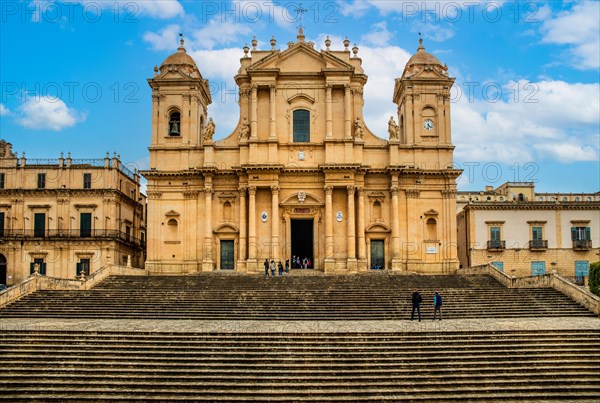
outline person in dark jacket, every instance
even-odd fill
[[[442,320],[442,310],[441,312],[442,304],[442,298],[439,292],[435,292],[434,299],[434,314],[433,321],[434,319],[435,321],[437,312],[439,311],[439,320]]]
[[[265,276],[269,277],[269,263],[268,259],[265,259],[264,265],[265,271]]]
[[[414,320],[414,316],[415,310],[417,310],[418,316],[418,320],[421,321],[421,318],[420,305],[422,301],[422,297],[416,288],[414,291],[412,295],[412,307],[411,320]]]
[[[282,276],[283,274],[283,265],[280,260],[278,263],[278,272],[279,276]]]

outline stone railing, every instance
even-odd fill
[[[576,285],[572,283],[565,278],[555,273],[536,276],[524,277],[519,278],[507,275],[490,264],[487,264],[458,270],[458,274],[487,274],[494,278],[504,285],[509,288],[543,288],[548,287],[553,288],[569,297],[581,305],[600,316],[600,297],[593,294],[585,288]]]
[[[89,290],[101,281],[111,275],[137,275],[144,276],[149,274],[146,270],[122,266],[111,265],[107,265],[94,272],[90,276],[79,279],[67,279],[43,276],[44,275],[34,274],[21,283],[0,292],[0,308],[38,290]]]

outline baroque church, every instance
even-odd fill
[[[148,180],[148,232],[146,269],[155,274],[184,274],[202,271],[227,270],[250,273],[262,272],[265,259],[283,262],[295,256],[310,261],[309,268],[327,273],[356,273],[375,269],[423,273],[449,273],[457,270],[456,181],[461,171],[452,168],[454,147],[451,141],[450,110],[450,90],[455,80],[449,76],[447,67],[420,45],[389,93],[398,110],[389,120],[388,133],[372,133],[363,117],[363,90],[368,77],[358,56],[358,48],[345,39],[343,51],[330,49],[330,40],[320,52],[313,42],[307,42],[301,28],[295,42],[289,42],[286,49],[277,49],[275,39],[271,39],[271,49],[260,51],[254,38],[251,49],[246,45],[235,80],[239,88],[239,119],[233,132],[221,140],[212,139],[218,122],[209,117],[210,94],[209,84],[185,49],[183,39],[177,52],[167,58],[148,81],[152,91],[152,136],[150,148],[150,169],[142,173]]]

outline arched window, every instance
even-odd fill
[[[406,140],[404,128],[404,118],[402,114],[400,118],[399,133],[399,138],[401,143],[406,143]]]
[[[172,218],[168,220],[167,225],[166,241],[177,241],[178,239],[178,223],[176,219]]]
[[[180,136],[180,113],[176,111],[170,113],[169,118],[169,133],[168,131],[169,136]]]
[[[310,112],[307,110],[300,109],[293,112],[293,142],[310,142]]]
[[[521,202],[522,202],[526,199],[525,198],[523,193],[519,193],[518,197],[518,201]]]
[[[437,238],[437,223],[435,219],[436,218],[430,218],[426,220],[428,240],[436,240]]]

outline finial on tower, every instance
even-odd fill
[[[178,49],[179,52],[186,52],[185,48],[184,47],[184,43],[183,34],[181,33],[179,33],[180,41],[180,47]]]
[[[298,42],[303,42],[305,41],[305,37],[302,26],[300,26],[298,36],[297,34],[297,38]]]

